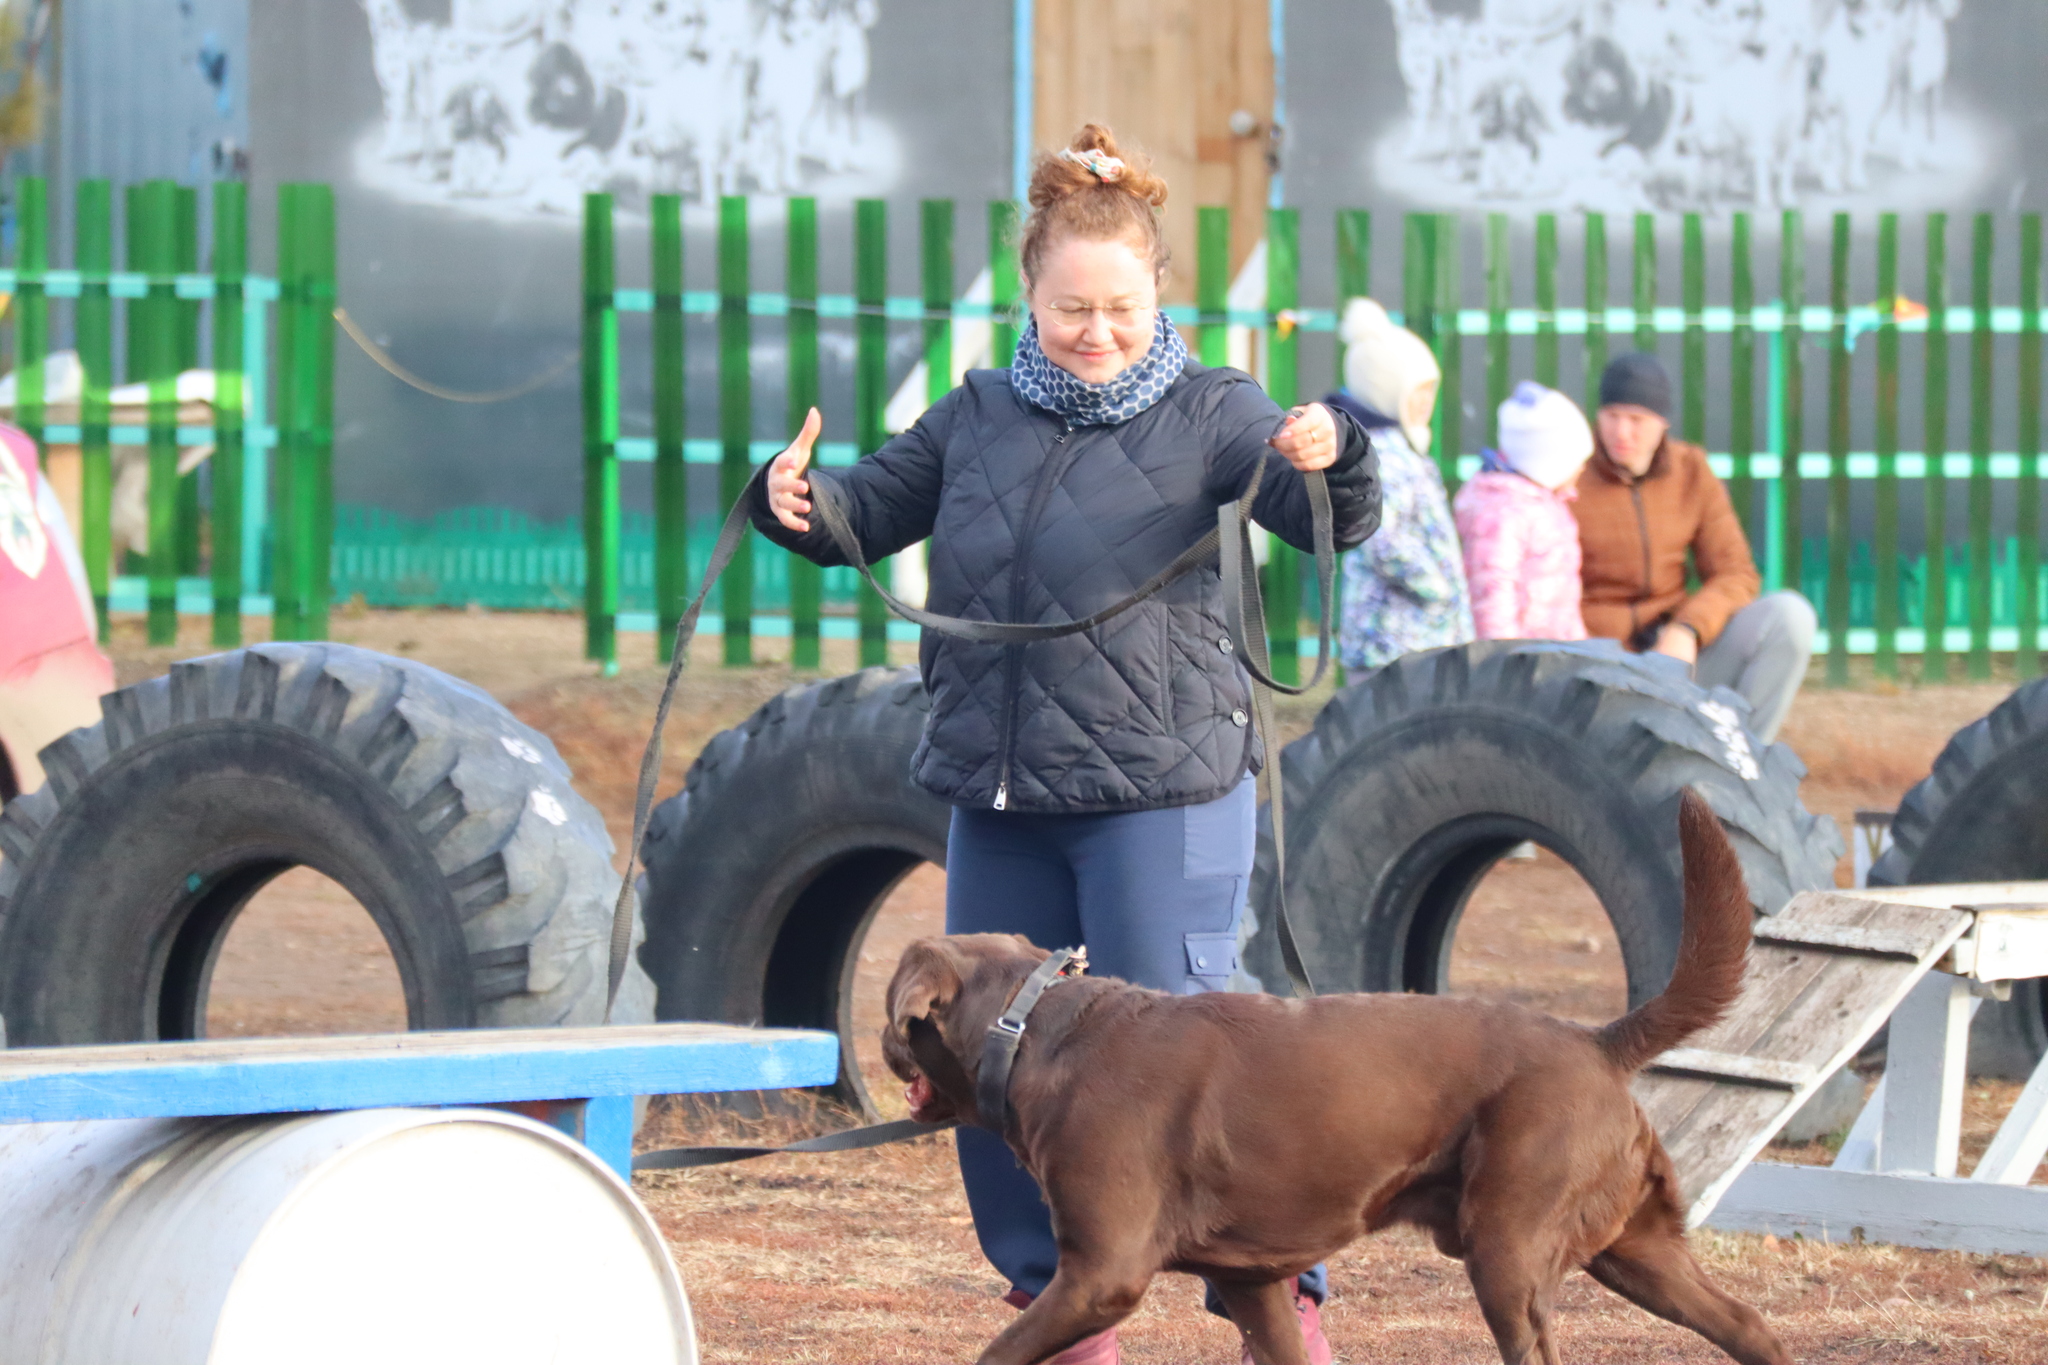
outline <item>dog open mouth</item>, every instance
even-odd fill
[[[913,1118],[923,1121],[937,1098],[935,1088],[925,1073],[915,1072],[903,1091],[910,1106]]]

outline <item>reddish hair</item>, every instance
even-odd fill
[[[1091,122],[1071,139],[1067,149],[1076,153],[1095,152],[1124,161],[1124,170],[1117,179],[1105,181],[1083,165],[1055,153],[1042,155],[1034,167],[1027,198],[1032,211],[1023,231],[1020,247],[1020,266],[1027,280],[1035,280],[1047,252],[1058,242],[1070,238],[1100,241],[1129,241],[1152,264],[1156,278],[1164,278],[1170,257],[1160,217],[1168,193],[1165,181],[1150,170],[1150,159],[1141,152],[1120,150],[1111,129]]]

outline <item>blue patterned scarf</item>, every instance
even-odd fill
[[[1029,322],[1018,340],[1011,372],[1016,391],[1030,403],[1058,415],[1075,426],[1116,424],[1131,419],[1160,400],[1181,373],[1189,358],[1182,338],[1163,312],[1156,313],[1153,345],[1138,362],[1102,384],[1085,382],[1051,362],[1040,347],[1035,318]]]

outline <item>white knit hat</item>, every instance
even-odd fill
[[[1558,489],[1575,479],[1594,449],[1593,433],[1578,407],[1563,394],[1539,384],[1525,380],[1498,409],[1500,455],[1510,468],[1547,488]]]
[[[1344,378],[1346,390],[1370,408],[1401,422],[1405,400],[1420,385],[1441,381],[1441,371],[1428,345],[1413,333],[1393,323],[1382,306],[1368,297],[1351,298],[1340,321],[1340,336],[1345,345]],[[1401,423],[1410,446],[1420,454],[1428,451],[1432,434],[1426,421],[1417,428]]]

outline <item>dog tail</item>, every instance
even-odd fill
[[[1663,993],[1598,1031],[1597,1041],[1611,1062],[1631,1074],[1671,1047],[1722,1019],[1739,994],[1753,932],[1750,896],[1735,851],[1708,803],[1689,789],[1682,792],[1678,817],[1683,864],[1683,923],[1675,970]]]

